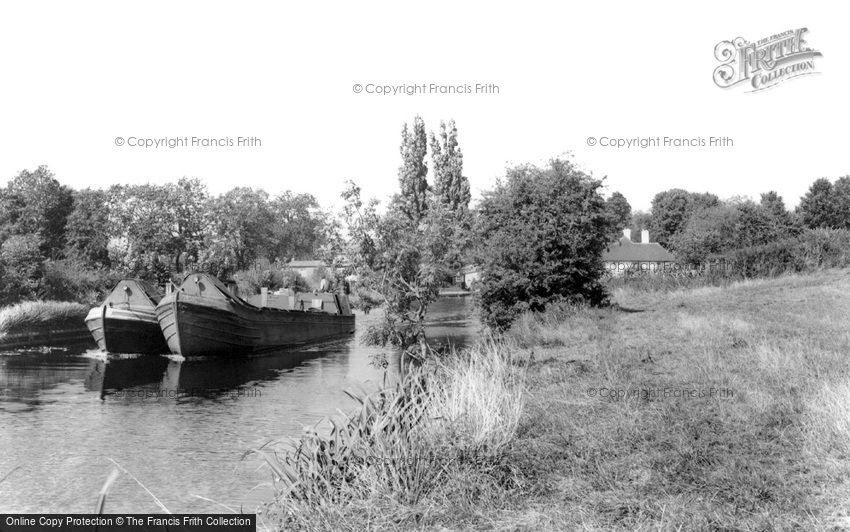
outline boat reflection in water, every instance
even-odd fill
[[[155,385],[161,381],[169,363],[168,358],[161,356],[148,356],[144,355],[126,356],[117,356],[111,355],[97,361],[87,374],[84,385],[87,390],[94,391],[100,391],[102,399],[111,393],[147,385]]]
[[[269,352],[257,356],[236,358],[222,357],[195,357],[188,359],[177,356],[110,356],[104,360],[99,360],[90,370],[85,382],[86,389],[100,391],[102,400],[112,396],[130,401],[137,400],[162,400],[222,399],[254,396],[259,393],[255,387],[265,382],[277,380],[282,374],[299,366],[310,360],[326,356],[330,353],[344,354],[348,352],[346,342],[331,342],[297,350]]]

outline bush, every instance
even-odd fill
[[[553,160],[546,169],[528,165],[510,169],[504,182],[500,181],[494,190],[486,194],[480,206],[478,231],[481,243],[477,260],[482,272],[478,296],[484,322],[498,330],[506,330],[517,316],[526,311],[542,311],[548,304],[559,301],[582,302],[599,305],[607,301],[606,291],[600,281],[605,272],[600,255],[608,244],[613,220],[607,215],[605,202],[599,192],[602,183],[577,170],[569,161]]]
[[[368,313],[374,308],[380,307],[383,302],[381,295],[376,291],[360,285],[355,285],[354,289],[350,295],[349,293],[349,301],[352,308]]]
[[[93,268],[86,265],[82,261],[71,259],[55,261],[46,261],[44,275],[42,280],[43,298],[67,301],[74,301],[90,305],[94,305],[100,302],[121,277],[119,273],[102,268]]]
[[[0,301],[5,304],[13,303],[22,299],[34,298],[38,295],[36,289],[28,283],[28,278],[41,278],[43,266],[43,258],[40,249],[43,243],[42,239],[35,235],[12,235],[0,245],[0,265],[2,276],[0,280]]]
[[[764,245],[736,250],[728,255],[731,271],[745,277],[770,277],[785,273],[811,271],[824,268],[850,266],[850,230],[838,229],[813,229],[805,231],[798,237],[779,241]]]

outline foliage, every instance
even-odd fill
[[[780,196],[772,191],[762,195],[761,203],[757,203],[745,198],[737,198],[719,203],[715,206],[695,209],[688,217],[683,228],[669,239],[669,244],[675,251],[676,256],[679,261],[686,264],[699,264],[712,256],[738,249],[753,247],[792,237],[798,233],[798,229]]]
[[[635,211],[632,215],[630,225],[632,239],[631,237],[632,242],[638,243],[642,241],[642,230],[649,230],[651,226],[651,214],[643,211]]]
[[[0,193],[0,201],[3,211],[0,215],[0,222],[3,240],[10,235],[32,235],[40,240],[40,252],[44,258],[59,258],[64,250],[66,221],[73,207],[73,198],[71,190],[57,181],[53,173],[45,166],[40,166],[34,171],[22,170]]]
[[[811,271],[826,268],[850,266],[850,230],[811,229],[805,231],[795,238],[789,238],[763,245],[736,250],[729,254],[731,269],[745,277],[768,277],[786,273]]]
[[[327,227],[324,214],[319,211],[318,204],[312,195],[287,192],[275,198],[270,198],[266,192],[245,187],[237,187],[212,200],[210,206],[210,229],[198,259],[198,268],[221,277],[232,275],[235,271],[248,268],[255,260],[262,258],[284,262],[294,258],[313,258],[318,255],[327,238]]]
[[[149,184],[129,186],[115,185],[109,189],[108,211],[112,249],[110,255],[112,265],[127,275],[138,275],[162,283],[194,262],[201,246],[206,224],[205,220],[209,198],[206,188],[198,179],[181,178],[177,183],[171,183],[161,186]]]
[[[738,236],[737,229],[740,213],[736,208],[728,205],[719,205],[714,207],[703,209],[695,213],[687,220],[683,230],[672,236],[669,242],[676,251],[676,256],[679,261],[689,264],[699,264],[710,256],[735,247],[734,243]]]
[[[586,301],[595,305],[604,303],[606,296],[600,280],[604,272],[601,255],[608,243],[612,230],[612,221],[600,192],[601,184],[574,167],[569,161],[554,159],[544,168],[527,165],[509,169],[505,180],[499,182],[494,190],[486,193],[480,207],[478,233],[480,244],[477,261],[482,270],[479,295],[484,322],[497,329],[504,330],[521,312],[543,310],[548,304],[562,300]]]
[[[27,235],[13,235],[7,238],[0,247],[0,268],[2,268],[2,278],[0,284],[0,299],[5,305],[19,300],[37,298],[38,294],[36,287],[31,285],[28,279],[40,279],[43,274],[42,242],[39,236],[35,234]]]
[[[684,229],[691,214],[696,210],[714,207],[719,205],[719,200],[715,195],[708,193],[693,193],[680,189],[672,189],[656,194],[652,201],[650,227],[653,239],[657,242],[666,247],[670,246],[672,237]]]
[[[463,168],[463,156],[457,142],[457,130],[454,120],[450,120],[448,128],[444,122],[440,121],[440,135],[438,139],[434,133],[430,133],[430,142],[434,174],[434,192],[437,202],[449,210],[454,211],[467,208],[471,198],[469,180],[462,174]]]
[[[622,229],[630,226],[632,219],[631,207],[623,194],[615,191],[606,201],[606,209],[609,215],[612,219],[612,227],[613,233],[612,238],[616,238]]]
[[[808,228],[850,229],[850,175],[839,178],[833,185],[827,178],[821,178],[814,181],[800,202],[797,211],[804,226]]]
[[[326,214],[322,212],[315,197],[309,194],[297,194],[287,191],[271,200],[269,207],[272,215],[271,231],[271,240],[267,256],[282,259],[302,260],[316,258],[327,239]]]
[[[205,260],[220,263],[219,270],[232,271],[246,268],[256,259],[267,254],[272,241],[272,230],[273,215],[270,208],[268,196],[266,192],[245,187],[237,187],[214,199],[210,207],[212,231]]]
[[[402,166],[398,169],[400,191],[396,199],[399,211],[405,215],[412,224],[417,225],[427,210],[429,200],[428,196],[429,186],[427,180],[428,167],[425,162],[427,151],[427,141],[424,122],[421,117],[417,115],[414,120],[411,132],[406,122],[403,127],[400,151],[402,158]]]
[[[777,234],[787,231],[794,232],[798,230],[796,221],[790,212],[786,208],[783,198],[774,191],[769,191],[760,195],[760,205],[766,212],[771,224],[773,232]]]
[[[403,130],[401,149],[403,164],[399,169],[400,192],[394,196],[385,214],[379,216],[375,199],[364,203],[360,188],[350,180],[342,196],[345,204],[341,213],[348,235],[348,243],[340,248],[351,266],[351,272],[358,277],[358,293],[369,308],[373,302],[372,294],[379,294],[384,308],[381,321],[367,330],[364,339],[369,343],[383,345],[388,343],[408,349],[418,345],[421,357],[426,355],[424,323],[429,305],[437,298],[440,288],[451,276],[452,269],[460,266],[464,254],[470,245],[471,214],[467,208],[466,188],[453,122],[449,133],[444,127],[440,142],[432,135],[435,161],[440,181],[440,194],[434,193],[427,181],[425,130],[421,117],[416,116],[411,134],[406,124]]]
[[[42,257],[40,249],[42,245],[42,240],[35,234],[27,235],[14,235],[5,240],[0,248],[0,258],[5,266],[7,273],[14,273],[16,277],[23,280],[30,276],[35,276],[40,277],[42,272]]]
[[[424,323],[428,307],[437,297],[440,285],[447,274],[442,260],[446,242],[437,238],[435,222],[429,219],[414,226],[406,214],[396,205],[391,205],[389,211],[382,217],[368,216],[375,221],[364,233],[353,237],[356,249],[365,250],[367,254],[357,253],[352,261],[358,265],[358,282],[382,295],[384,308],[383,318],[380,323],[369,328],[364,338],[368,343],[382,345],[389,343],[407,349],[417,344],[424,352],[425,346]],[[434,216],[438,211],[433,208],[429,215]]]
[[[46,261],[44,268],[43,289],[42,298],[47,299],[78,302],[90,305],[94,305],[100,302],[121,278],[120,274],[104,267],[92,266],[79,259],[69,258],[56,261]]]
[[[109,262],[109,255],[108,251],[109,237],[108,225],[109,221],[108,204],[108,196],[106,191],[87,189],[74,192],[74,207],[68,218],[66,228],[67,234],[66,255],[79,259],[93,265],[106,266]]]

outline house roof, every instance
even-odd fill
[[[674,255],[665,249],[659,244],[654,242],[650,243],[635,243],[623,235],[617,242],[612,243],[602,255],[603,262],[671,262],[675,261]]]

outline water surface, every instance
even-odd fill
[[[342,391],[346,389],[377,389],[385,379],[394,379],[398,373],[397,356],[389,355],[390,366],[384,371],[370,362],[382,350],[361,345],[356,335],[350,339],[243,359],[217,359],[181,360],[163,356],[107,356],[95,349],[77,348],[1,353],[0,361],[0,478],[12,471],[0,487],[0,512],[92,512],[99,490],[113,466],[110,458],[128,470],[174,513],[226,511],[216,503],[250,511],[269,497],[268,474],[256,458],[241,459],[245,451],[277,438],[295,436],[334,413],[351,409],[354,403]],[[430,313],[429,338],[445,343],[466,344],[478,329],[469,298],[446,298],[435,303]],[[108,497],[106,512],[155,512],[159,510],[152,497],[127,475],[122,475]],[[357,314],[358,333],[379,315],[375,312],[368,316]]]

